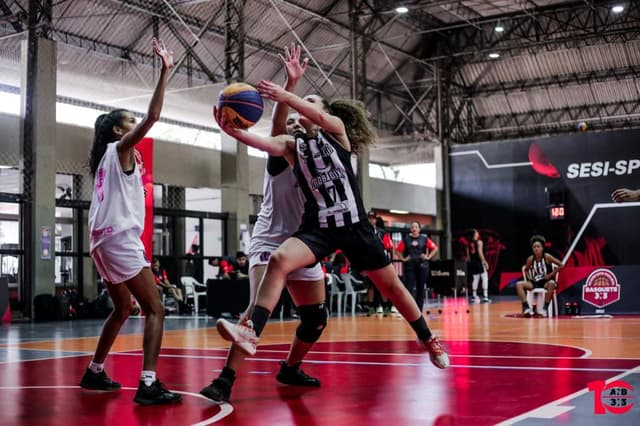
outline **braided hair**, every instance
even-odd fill
[[[106,151],[107,144],[118,140],[118,136],[114,133],[113,128],[115,126],[120,126],[128,111],[125,109],[117,109],[108,113],[100,115],[96,120],[94,127],[94,140],[89,155],[89,165],[92,176],[95,176],[100,162]]]

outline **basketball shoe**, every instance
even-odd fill
[[[199,393],[217,403],[222,403],[229,402],[233,383],[229,380],[223,377],[218,377],[212,381],[210,385],[204,388]]]
[[[449,357],[437,338],[432,336],[430,339],[422,343],[426,348],[429,353],[430,359],[433,365],[434,365],[438,368],[443,369],[450,365]]]
[[[182,398],[180,394],[169,391],[159,380],[155,380],[151,385],[147,386],[142,379],[141,381],[140,379],[138,388],[133,401],[143,406],[176,403],[180,402]]]
[[[300,368],[301,362],[293,366],[287,366],[286,361],[280,361],[280,370],[277,375],[276,378],[280,383],[297,386],[316,387],[320,387],[320,381],[316,378],[315,378],[308,375]]]
[[[256,354],[256,347],[259,340],[255,333],[251,320],[244,319],[235,324],[232,323],[224,319],[219,319],[216,323],[216,328],[223,339],[233,342],[236,345],[247,355],[252,356]]]
[[[121,384],[110,379],[106,374],[104,370],[98,373],[94,373],[88,367],[81,380],[80,385],[83,389],[110,391],[117,390],[121,388]]]

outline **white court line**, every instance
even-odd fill
[[[479,150],[471,150],[469,151],[460,151],[448,154],[452,157],[456,156],[473,155],[477,155],[487,169],[502,168],[510,168],[517,167],[530,166],[533,164],[530,162],[516,162],[512,163],[492,164],[490,165]]]
[[[588,388],[585,388],[566,396],[524,413],[518,416],[509,419],[497,424],[496,426],[508,426],[529,418],[536,418],[540,416],[543,416],[551,410],[553,406],[557,406],[569,401],[589,392]],[[631,374],[640,373],[640,366],[630,369],[616,376],[610,378],[606,380],[606,384]]]
[[[571,348],[583,351],[583,354],[577,357],[559,357],[549,356],[548,358],[563,359],[571,359],[590,358],[592,354],[591,350],[579,346],[554,343],[536,342],[526,342],[514,340],[493,340],[489,341],[476,339],[469,339],[461,342],[473,342],[490,343],[494,342],[505,343],[511,343],[533,345],[541,345]],[[332,351],[318,351],[310,350],[308,354],[322,354],[339,355],[343,354],[354,355],[384,355],[391,356],[395,355],[400,356],[421,356],[425,353],[409,354],[411,353],[374,353],[368,352],[364,353],[360,352]],[[490,355],[448,355],[453,356],[485,357],[494,358],[500,357],[509,358],[536,358],[532,356],[526,356],[520,355],[514,356],[502,355],[504,356]],[[219,350],[228,351],[228,348],[189,348],[170,346],[172,347],[162,347],[162,349],[187,350],[200,350],[204,351],[215,350]],[[260,352],[270,352],[277,353],[288,352],[288,350],[264,349],[259,348]],[[404,342],[407,340],[382,340],[380,341],[365,341],[368,342]],[[345,343],[344,341],[322,341],[319,343]],[[350,341],[346,343],[358,343],[360,341]],[[539,358],[547,358],[542,356]],[[456,341],[461,341],[459,340],[452,339]],[[446,340],[444,342],[446,347]]]
[[[196,423],[190,426],[205,426],[211,424],[220,420],[232,413],[234,411],[233,406],[229,403],[223,403],[221,404],[217,404],[220,408],[220,412],[213,416],[200,422]],[[79,386],[70,386],[61,385],[57,386],[0,386],[0,390],[17,390],[40,389],[79,389],[84,391],[84,389]],[[198,398],[214,404],[212,401],[202,395],[195,393],[183,391],[173,391],[171,392]],[[136,391],[138,388],[130,387],[122,387],[121,390],[127,390]]]
[[[616,372],[623,371],[627,371],[626,369],[614,368],[591,368],[565,367],[561,368],[553,367],[540,367],[489,365],[455,365],[451,364],[449,368],[497,369],[514,370],[560,371],[587,371],[602,372],[611,371]],[[385,362],[363,361],[318,360],[305,359],[305,364],[334,365],[351,365],[374,366],[420,367],[429,363],[423,362],[418,363],[412,362]],[[160,354],[160,358],[175,358],[216,359],[225,360],[227,356],[185,355]],[[253,357],[245,359],[248,361],[259,362],[280,362],[282,358],[270,358]],[[142,356],[142,354],[136,354],[128,353],[117,355],[132,356]],[[426,356],[426,353],[422,356]]]

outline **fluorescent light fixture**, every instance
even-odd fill
[[[500,33],[504,32],[505,29],[501,24],[497,24],[494,29],[496,33],[497,32]]]
[[[624,6],[622,5],[616,5],[611,8],[612,12],[616,13],[620,13],[624,11]]]
[[[488,57],[492,59],[496,59],[500,57],[500,54],[496,52],[491,52],[493,53],[489,53]]]
[[[405,215],[410,213],[408,211],[400,210],[390,209],[389,212],[395,214],[401,214]]]
[[[407,7],[403,6],[399,6],[395,8],[395,11],[400,14],[403,14],[408,12],[409,10]]]

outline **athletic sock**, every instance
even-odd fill
[[[154,371],[146,370],[142,370],[140,380],[143,381],[146,386],[151,386],[156,380],[156,372]]]
[[[222,378],[228,380],[232,384],[235,380],[236,375],[234,370],[226,366],[225,365],[220,373],[219,378]]]
[[[271,314],[271,312],[261,306],[257,305],[254,308],[251,316],[251,320],[253,324],[253,328],[257,336],[259,337],[265,326]]]
[[[417,336],[420,341],[425,342],[429,340],[433,336],[423,316],[421,315],[418,319],[409,323],[412,328],[415,332]]]
[[[104,363],[96,363],[93,361],[92,360],[89,364],[89,370],[95,374],[97,374],[103,371],[104,371]]]

